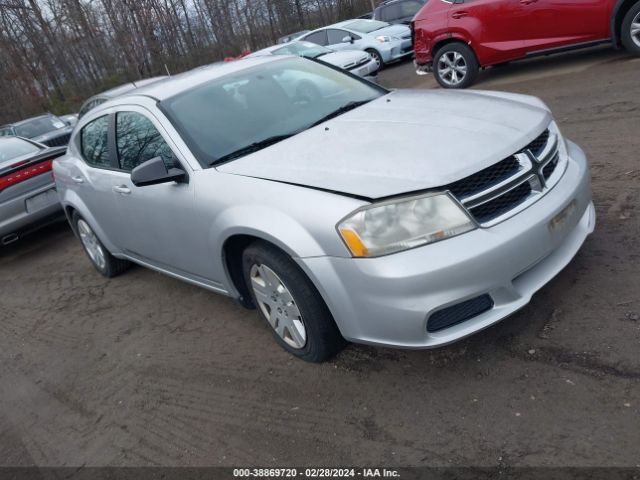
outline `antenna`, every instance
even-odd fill
[[[166,63],[164,65],[167,75],[167,76],[171,76],[171,75]]]

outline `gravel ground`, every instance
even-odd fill
[[[598,227],[573,262],[520,312],[488,330],[449,347],[430,351],[401,351],[351,345],[331,363],[312,365],[297,361],[278,348],[258,316],[227,299],[139,267],[109,282],[95,272],[65,224],[52,226],[0,251],[0,465],[274,465],[337,465],[626,466],[640,465],[640,243],[640,160],[640,60],[604,49],[505,66],[485,72],[477,88],[498,89],[540,95],[553,109],[564,133],[583,147],[591,159]],[[389,68],[379,76],[382,84],[395,87],[427,88],[435,86],[432,77],[416,77],[409,62]]]

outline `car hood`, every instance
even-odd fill
[[[359,61],[366,59],[370,55],[367,53],[362,51],[350,50],[346,50],[337,52],[329,53],[318,58],[320,60],[342,68],[347,68],[353,65]]]
[[[295,184],[371,199],[375,199],[444,186],[489,166],[517,152],[537,137],[551,122],[551,114],[542,102],[536,98],[522,95],[473,91],[409,91],[393,92],[354,110],[265,149],[217,167],[221,172]]]
[[[410,34],[410,29],[407,25],[397,24],[395,25],[391,25],[374,31],[369,35],[380,36],[393,36],[402,37]]]

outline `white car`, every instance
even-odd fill
[[[361,50],[370,54],[376,61],[379,68],[383,68],[385,64],[406,58],[413,55],[412,37],[410,28],[405,25],[391,25],[385,22],[363,19],[356,19],[340,22],[308,33],[296,39],[310,42],[336,50]]]
[[[310,42],[300,41],[287,43],[283,45],[277,45],[255,52],[248,56],[252,57],[274,55],[294,55],[314,59],[319,59],[324,62],[340,68],[362,77],[375,77],[379,69],[379,65],[371,55],[366,52],[358,50],[351,50],[335,51],[319,45]]]

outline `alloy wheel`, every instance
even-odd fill
[[[438,61],[438,73],[443,82],[447,85],[451,86],[455,86],[461,83],[466,78],[467,72],[467,64],[463,56],[458,52],[454,51],[450,51],[443,54]]]
[[[100,270],[104,270],[106,266],[106,260],[103,248],[94,232],[84,220],[80,219],[77,223],[78,231],[81,241],[89,257]]]
[[[305,346],[307,338],[306,330],[301,313],[290,291],[274,271],[264,264],[260,265],[253,264],[250,270],[250,279],[252,288],[259,307],[276,333],[286,344],[295,349],[301,349]]]
[[[634,43],[639,47],[640,47],[640,12],[639,12],[632,21],[630,26],[631,30],[631,38]]]

